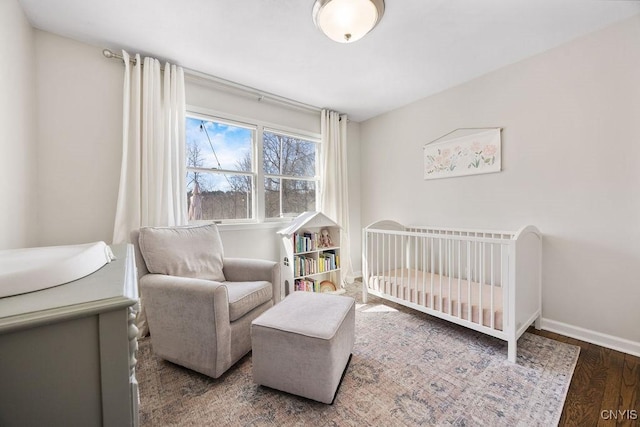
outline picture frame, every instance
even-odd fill
[[[424,166],[424,180],[501,172],[501,134],[502,128],[461,128],[453,131],[423,146]]]

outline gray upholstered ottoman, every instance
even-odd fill
[[[342,376],[350,357],[354,343],[355,317],[355,300],[350,297],[308,292],[295,292],[253,321],[251,327],[253,378],[255,383],[325,403],[332,403]]]

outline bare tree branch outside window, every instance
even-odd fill
[[[265,178],[265,194],[266,216],[271,217],[294,215],[309,210],[314,210],[316,193],[315,186],[315,173],[316,143],[285,135],[268,132],[264,132],[263,147]]]

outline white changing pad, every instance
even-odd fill
[[[0,298],[36,291],[64,284],[84,277],[98,270],[113,259],[113,252],[103,241],[85,244],[29,248],[6,250],[0,251]]]

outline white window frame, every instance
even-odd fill
[[[221,224],[234,223],[240,224],[243,223],[256,223],[256,209],[257,205],[256,200],[256,171],[257,131],[256,127],[252,124],[233,119],[225,118],[215,115],[187,109],[185,116],[191,118],[233,126],[240,127],[251,130],[253,135],[253,139],[251,143],[252,159],[251,172],[237,170],[202,168],[191,167],[187,166],[187,172],[193,171],[202,173],[223,174],[228,174],[252,177],[252,218],[238,219],[227,219],[205,220],[189,221],[193,223],[208,223],[213,222]]]
[[[320,170],[320,159],[322,148],[321,137],[319,133],[311,132],[254,119],[246,118],[187,104],[185,116],[193,118],[247,128],[254,130],[254,140],[252,144],[252,171],[248,172],[232,170],[215,169],[219,172],[240,175],[251,176],[253,188],[252,207],[253,218],[247,219],[223,219],[190,221],[190,223],[215,223],[224,225],[261,224],[289,222],[294,218],[284,217],[266,218],[265,193],[265,187],[264,183],[267,176],[276,178],[314,181],[316,194],[315,211],[319,210],[320,202],[319,198],[322,182],[322,178]],[[295,177],[284,175],[265,174],[264,169],[263,146],[263,137],[264,131],[305,140],[316,144],[315,171],[315,177]],[[211,173],[211,169],[203,168],[202,172],[207,172]],[[187,167],[187,171],[199,169]]]

